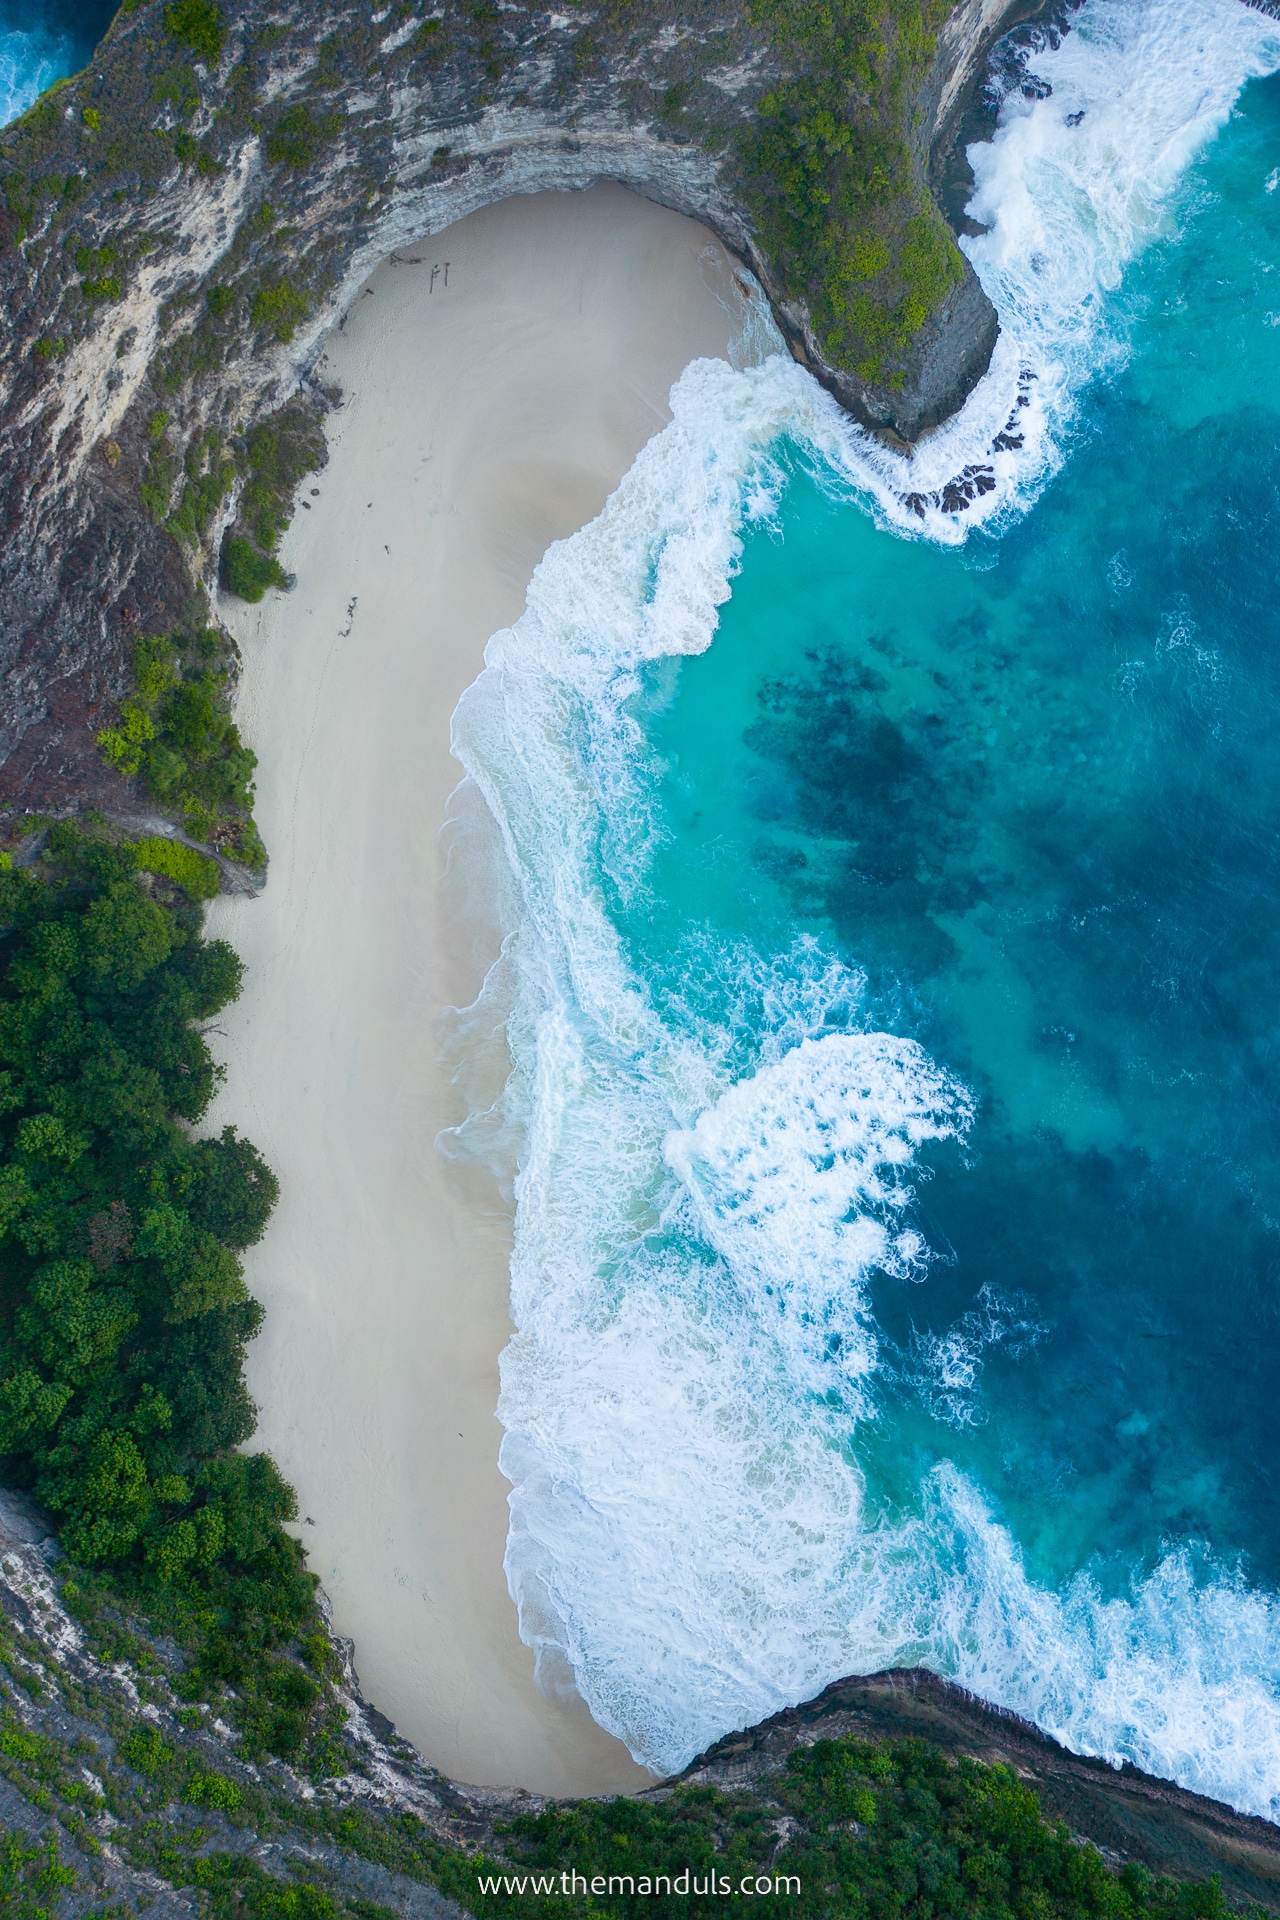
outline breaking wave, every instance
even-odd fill
[[[905,461],[852,429],[808,375],[777,353],[750,367],[695,362],[672,391],[673,423],[649,444],[595,523],[551,548],[535,574],[522,620],[490,641],[484,671],[454,715],[454,748],[499,825],[519,907],[500,962],[513,1064],[505,1111],[519,1141],[511,1306],[516,1332],[502,1360],[502,1467],[512,1484],[507,1576],[544,1688],[577,1687],[597,1719],[658,1773],[677,1769],[717,1736],[806,1698],[847,1673],[922,1662],[1032,1719],[1077,1750],[1127,1760],[1260,1814],[1280,1814],[1280,1623],[1273,1600],[1186,1546],[1117,1596],[1081,1576],[1061,1593],[1037,1585],[981,1489],[952,1466],[927,1474],[910,1518],[872,1513],[858,1459],[859,1430],[877,1419],[878,1338],[868,1298],[874,1275],[924,1280],[933,1255],[914,1208],[921,1145],[962,1139],[974,1114],[972,1094],[915,1042],[872,1029],[860,975],[805,939],[781,955],[706,955],[685,996],[660,995],[632,962],[616,911],[642,894],[654,827],[654,775],[635,703],[646,663],[708,648],[740,560],[744,529],[769,524],[795,468],[860,501],[885,524],[952,542],[979,520],[1026,510],[1069,444],[1082,386],[1123,355],[1128,319],[1116,292],[1127,260],[1171,225],[1174,187],[1245,81],[1280,64],[1278,28],[1233,0],[1090,0],[1069,37],[1035,57],[1050,94],[1008,96],[995,144],[975,154],[976,210],[992,229],[970,249],[1006,327],[991,371],[960,418]],[[993,1295],[914,1361],[949,1419],[971,1422],[983,1350],[1040,1333],[1024,1301]],[[946,477],[983,460],[995,481],[958,512],[945,506]]]
[[[21,116],[50,85],[84,65],[116,10],[115,0],[0,0],[0,128]]]
[[[849,427],[833,407],[827,432],[839,446],[827,485],[858,492],[886,525],[953,544],[981,524],[997,529],[1026,512],[1058,469],[1080,427],[1081,394],[1124,364],[1135,315],[1122,290],[1125,270],[1148,244],[1177,233],[1179,188],[1192,161],[1227,121],[1243,86],[1280,68],[1280,20],[1234,0],[1087,0],[1067,34],[1030,39],[1012,73],[1000,76],[1004,95],[994,139],[968,148],[976,185],[967,212],[989,231],[961,243],[1001,319],[992,365],[960,413],[906,456]]]

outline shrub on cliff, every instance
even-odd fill
[[[963,261],[920,172],[902,110],[909,77],[928,62],[935,32],[947,13],[946,0],[755,0],[753,14],[767,24],[794,71],[767,91],[738,146],[743,182],[767,250],[782,281],[803,294],[825,352],[867,381],[902,385],[899,362],[925,321],[963,276]]]
[[[225,590],[248,602],[261,602],[268,587],[286,588],[289,578],[273,555],[261,553],[249,540],[239,536],[229,536],[224,540],[221,553],[220,579]]]
[[[341,116],[337,114],[313,115],[305,105],[298,104],[283,112],[266,140],[266,157],[272,164],[303,168],[312,166],[323,148],[335,137],[341,126]]]
[[[286,343],[292,339],[296,324],[307,317],[310,310],[310,303],[306,295],[286,280],[275,285],[262,288],[255,294],[251,303],[250,314],[253,325],[270,331],[279,342]]]
[[[221,13],[212,0],[176,0],[167,8],[164,18],[166,30],[198,59],[212,67],[217,66],[225,39],[225,30]]]
[[[165,876],[176,882],[193,902],[210,899],[218,893],[221,880],[220,869],[215,861],[180,842],[160,836],[151,836],[134,843],[134,856],[140,868]]]
[[[247,440],[245,454],[248,476],[241,504],[241,514],[259,547],[270,553],[275,547],[282,531],[290,524],[289,515],[295,491],[302,478],[325,463],[324,437],[314,416],[301,408],[287,408],[252,431]]]
[[[709,1787],[682,1787],[664,1801],[592,1800],[518,1817],[501,1829],[506,1860],[448,1862],[438,1881],[478,1915],[520,1914],[535,1920],[593,1911],[632,1920],[694,1920],[754,1912],[765,1894],[801,1920],[1078,1920],[1230,1920],[1218,1882],[1185,1884],[1153,1876],[1135,1864],[1115,1873],[1092,1846],[1077,1844],[1064,1823],[1047,1824],[1040,1801],[1010,1767],[952,1758],[922,1739],[875,1744],[840,1738],[792,1752],[784,1772],[730,1796]],[[560,1875],[576,1875],[582,1898],[565,1897]],[[556,1882],[537,1886],[538,1873]]]
[[[7,1920],[48,1920],[51,1905],[63,1890],[76,1884],[77,1875],[60,1862],[55,1831],[51,1829],[36,1843],[27,1846],[28,1835],[12,1832],[0,1840],[0,1911]]]
[[[323,465],[326,457],[323,435],[315,412],[296,403],[281,410],[249,433],[241,458],[248,472],[239,511],[239,531],[229,531],[223,540],[219,575],[224,589],[249,602],[260,601],[269,587],[288,588],[289,578],[273,554],[281,534],[289,524],[293,497],[302,477]],[[253,303],[255,321],[262,317],[258,305],[264,297],[261,293]]]

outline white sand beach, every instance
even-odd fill
[[[530,574],[549,543],[589,521],[666,414],[668,388],[691,358],[725,353],[739,301],[727,257],[700,227],[610,185],[583,194],[530,196],[487,209],[381,267],[330,340],[321,375],[346,395],[329,426],[330,465],[308,482],[280,554],[298,585],[255,608],[228,598],[220,609],[246,656],[238,722],[260,760],[257,816],[272,862],[262,897],[214,902],[208,932],[231,940],[246,961],[245,993],[213,1036],[228,1073],[209,1124],[232,1122],[261,1148],[282,1179],[282,1201],[247,1273],[267,1317],[248,1364],[263,1445],[298,1490],[304,1544],[332,1602],[336,1630],[353,1638],[364,1692],[434,1764],[463,1781],[569,1794],[636,1788],[649,1778],[575,1700],[554,1703],[538,1692],[502,1572],[507,1485],[498,1472],[497,1359],[506,1341],[510,1217],[491,1178],[450,1165],[434,1142],[461,1114],[440,1056],[443,1009],[474,999],[497,939],[483,861],[457,861],[447,884],[441,827],[461,770],[449,754],[449,719],[493,632],[519,616]]]

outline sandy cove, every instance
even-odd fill
[[[247,1274],[267,1313],[247,1369],[265,1446],[298,1491],[304,1543],[332,1601],[336,1631],[353,1637],[363,1689],[434,1764],[459,1780],[565,1794],[632,1789],[650,1778],[576,1700],[551,1702],[538,1691],[503,1575],[507,1483],[498,1472],[497,1359],[508,1338],[509,1213],[492,1179],[446,1161],[436,1136],[463,1116],[440,1050],[444,1009],[473,1001],[499,938],[483,861],[446,856],[445,808],[462,772],[449,753],[449,718],[480,667],[487,638],[520,616],[530,575],[548,545],[588,522],[668,413],[668,389],[691,358],[724,354],[741,305],[727,258],[703,228],[615,187],[601,184],[580,195],[545,194],[501,203],[396,256],[375,273],[328,344],[320,376],[345,394],[329,425],[330,465],[306,484],[280,556],[298,585],[255,608],[227,598],[220,610],[246,657],[237,719],[260,760],[257,817],[272,859],[261,898],[217,900],[207,930],[232,942],[246,962],[245,992],[214,1037],[228,1072],[209,1124],[232,1122],[261,1148],[281,1178],[282,1200]]]

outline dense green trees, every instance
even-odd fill
[[[273,553],[261,553],[251,541],[241,536],[227,536],[221,550],[221,583],[227,591],[248,602],[260,602],[269,587],[285,588],[289,579]]]
[[[513,1820],[504,1836],[507,1861],[447,1862],[439,1882],[478,1914],[521,1913],[531,1920],[595,1911],[630,1920],[687,1920],[755,1911],[767,1888],[753,1884],[757,1875],[787,1877],[766,1902],[799,1920],[1139,1920],[1227,1920],[1231,1912],[1217,1882],[1178,1883],[1133,1865],[1116,1874],[1092,1846],[1077,1844],[1063,1823],[1046,1824],[1040,1800],[1009,1768],[953,1758],[919,1738],[873,1744],[842,1738],[792,1752],[785,1772],[761,1782],[767,1794],[684,1787],[663,1801],[599,1800],[559,1806]],[[581,1875],[579,1897],[566,1899],[558,1887],[561,1872]],[[535,1875],[551,1873],[558,1885],[539,1887]]]
[[[149,836],[134,843],[134,856],[138,868],[173,879],[192,900],[212,899],[220,890],[221,874],[217,862],[179,841],[161,836]]]
[[[0,872],[0,1431],[0,1484],[25,1487],[53,1514],[71,1558],[143,1597],[149,1611],[171,1621],[197,1657],[186,1678],[194,1694],[223,1680],[261,1695],[257,1737],[280,1752],[297,1749],[317,1690],[304,1670],[275,1651],[314,1623],[314,1583],[281,1523],[293,1516],[293,1497],[268,1458],[236,1451],[253,1431],[254,1413],[242,1380],[242,1354],[262,1315],[246,1291],[238,1253],[262,1234],[278,1183],[252,1146],[227,1128],[219,1139],[193,1140],[188,1127],[205,1112],[217,1073],[198,1026],[238,995],[241,963],[227,944],[202,940],[197,908],[160,906],[140,885],[134,850],[83,837],[67,826],[53,829],[38,872]]]

